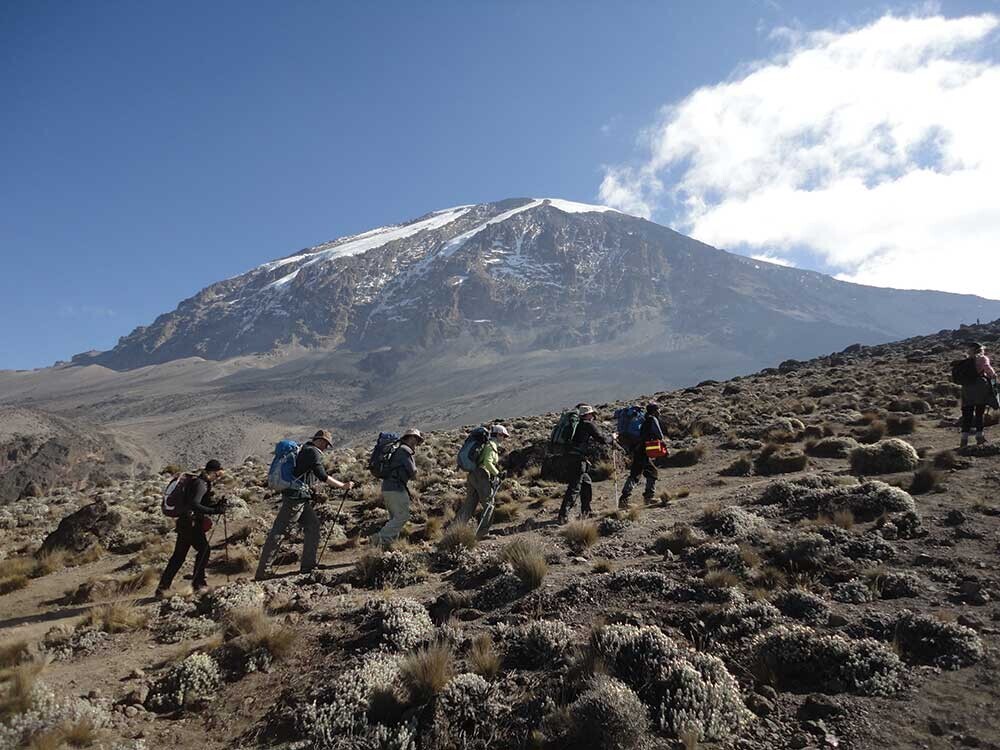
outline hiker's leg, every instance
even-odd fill
[[[580,484],[581,516],[589,516],[591,512],[592,490],[592,480],[589,474],[589,464],[584,461]]]
[[[271,529],[268,534],[261,551],[261,555],[255,577],[258,581],[266,577],[268,568],[281,540],[284,536],[289,525],[297,513],[297,510],[292,502],[288,500],[283,500]]]
[[[582,461],[578,464],[574,463],[572,469],[572,473],[565,492],[563,502],[559,514],[559,518],[565,520],[568,516],[569,511],[574,507],[581,492],[582,479],[586,471],[586,463]]]
[[[641,458],[638,451],[634,451],[631,457],[631,461],[629,475],[624,484],[619,499],[618,504],[619,508],[624,508],[628,506],[628,502],[642,472]]]
[[[190,532],[189,528],[190,520],[182,517],[177,519],[175,524],[176,534],[175,548],[171,557],[167,563],[157,588],[163,590],[169,589],[172,584],[173,580],[186,558],[191,546]]]
[[[191,537],[191,543],[197,552],[195,562],[192,580],[192,585],[196,590],[207,586],[206,571],[210,553],[210,546],[204,530],[201,524],[201,519],[196,518],[192,520]]]
[[[316,565],[321,533],[321,528],[319,520],[312,506],[310,501],[306,501],[299,516],[299,522],[303,528],[304,540],[302,557],[300,563],[300,571],[305,572],[312,570]]]
[[[460,524],[466,523],[472,518],[479,503],[480,499],[478,484],[475,477],[479,469],[469,473],[466,482],[466,497],[455,518],[455,523]]]
[[[653,500],[655,493],[656,483],[658,479],[658,470],[653,461],[646,457],[642,473],[646,480],[645,489],[643,496],[645,502],[648,504]]]
[[[409,497],[406,491],[383,491],[383,498],[390,515],[390,519],[376,535],[379,545],[387,546],[396,540],[403,527],[410,517]]]
[[[961,432],[964,434],[969,434],[972,430],[975,408],[977,408],[973,405],[962,405]]]
[[[985,417],[986,405],[979,405],[975,407],[974,420],[977,444],[982,444],[986,442],[984,433],[985,423]]]

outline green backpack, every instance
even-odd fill
[[[550,448],[566,448],[572,445],[574,435],[580,422],[580,413],[576,410],[571,410],[562,414],[559,420],[553,429],[550,435]]]

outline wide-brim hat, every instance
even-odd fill
[[[419,429],[414,428],[410,428],[405,431],[400,439],[404,439],[408,437],[414,437],[421,443],[425,440]]]
[[[581,404],[578,409],[580,416],[584,416],[596,413],[596,410],[591,405]]]
[[[333,443],[332,433],[323,429],[319,429],[312,438],[313,441],[318,440],[323,440],[329,444]]]

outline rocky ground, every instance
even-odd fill
[[[1000,342],[1000,322],[882,346],[861,348],[720,383],[657,395],[672,442],[654,503],[615,513],[614,498],[624,472],[618,459],[596,456],[595,518],[557,526],[559,462],[545,462],[543,444],[556,415],[511,419],[510,479],[501,490],[493,534],[477,544],[467,528],[447,529],[464,487],[464,475],[452,467],[462,431],[434,433],[420,451],[413,517],[395,550],[373,554],[362,541],[387,517],[363,465],[368,444],[330,455],[333,472],[362,483],[337,519],[339,493],[318,504],[331,540],[319,571],[304,577],[295,572],[300,539],[288,539],[271,581],[258,585],[248,579],[275,509],[264,484],[265,456],[233,468],[220,491],[232,500],[225,527],[214,528],[210,593],[194,597],[183,584],[163,603],[149,596],[172,543],[171,524],[158,513],[164,476],[143,471],[126,480],[103,477],[0,505],[0,656],[4,694],[0,704],[0,747],[90,747],[477,748],[1000,748],[1000,573],[1000,444],[957,451],[957,392],[947,368],[967,339]],[[615,404],[604,404],[600,415],[609,421]]]

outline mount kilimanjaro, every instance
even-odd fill
[[[854,344],[873,344],[1000,316],[1000,303],[971,296],[867,287],[727,253],[646,220],[610,209],[557,199],[520,198],[435,211],[414,220],[317,245],[210,286],[124,338],[110,351],[77,355],[70,364],[39,371],[0,373],[0,406],[34,409],[119,434],[146,447],[152,459],[197,461],[209,450],[231,459],[265,451],[277,437],[327,425],[346,437],[412,422],[434,427],[554,409],[584,400],[601,401],[750,372],[785,359],[813,357]]]

